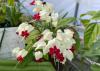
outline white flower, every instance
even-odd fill
[[[38,41],[32,46],[35,47],[36,47],[35,50],[42,49],[46,46],[46,43],[43,41]]]
[[[53,46],[57,44],[55,42],[57,41],[54,39],[50,40],[49,40],[47,44],[43,49],[43,53],[44,55],[48,53],[49,52],[49,48],[53,47]]]
[[[42,6],[43,5],[42,2],[43,1],[37,0],[35,2],[36,5],[38,5]]]
[[[51,20],[51,16],[49,16],[49,13],[45,10],[43,10],[39,12],[41,17],[41,20],[45,20],[46,22],[50,22]]]
[[[29,52],[24,49],[23,49],[18,52],[16,57],[22,56],[20,57],[24,58],[28,53]]]
[[[33,9],[33,12],[40,12],[41,10],[41,8],[39,7],[37,7]]]
[[[64,32],[65,33],[67,38],[73,38],[74,32],[69,29],[65,29]]]
[[[46,5],[44,5],[44,10],[45,10],[49,13],[53,12],[53,7],[50,3],[46,3]]]
[[[66,39],[65,43],[64,41],[66,48],[67,49],[68,49],[72,48],[73,44],[75,44],[76,43],[74,39],[73,38],[71,39]]]
[[[12,53],[16,55],[21,49],[22,48],[17,47],[13,49],[12,52]]]
[[[57,30],[57,34],[56,38],[59,40],[63,41],[65,39],[64,34],[61,30]]]
[[[27,31],[30,32],[35,28],[31,25],[29,25],[25,27],[25,30],[29,30]]]
[[[39,12],[40,14],[40,16],[45,16],[48,12],[45,10],[43,10]]]
[[[42,58],[43,56],[42,52],[38,51],[36,52],[35,53],[35,59],[38,60]]]
[[[19,26],[16,32],[18,32],[18,35],[22,36],[20,35],[22,35],[22,31],[27,31],[29,34],[34,28],[34,27],[26,22],[25,22],[20,25]]]
[[[63,53],[64,58],[66,58],[71,61],[73,61],[71,60],[75,57],[74,56],[71,50],[65,50]]]
[[[53,21],[57,21],[59,16],[58,13],[54,13],[54,11],[51,15]]]
[[[52,20],[52,24],[55,28],[57,26],[58,22],[58,16],[59,18],[58,13],[54,13],[54,11],[51,15]]]
[[[23,22],[25,23],[20,24],[16,32],[20,33],[18,34],[21,35],[21,32],[26,29],[24,29],[27,25],[28,27],[28,23],[27,22]]]
[[[44,30],[42,34],[43,34],[43,35],[42,39],[45,40],[50,40],[54,37],[52,37],[53,31],[52,33],[49,29],[45,29],[47,30]]]

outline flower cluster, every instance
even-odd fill
[[[46,2],[44,2],[40,0],[33,0],[30,4],[35,6],[35,9],[34,7],[33,12],[35,12],[34,16],[33,14],[33,19],[37,21],[42,20],[43,20],[47,22],[51,22],[52,20],[52,24],[55,28],[57,26],[58,18],[58,13],[55,13],[53,10],[53,8],[51,4]]]
[[[72,60],[74,56],[73,55],[73,51],[71,49],[73,48],[73,44],[75,44],[75,40],[73,38],[74,32],[69,29],[65,29],[63,33],[61,30],[56,31],[58,32],[57,33],[56,37],[53,37],[52,34],[54,33],[47,29],[42,33],[44,33],[42,38],[33,45],[33,47],[37,47],[35,49],[35,51],[39,49],[42,49],[43,51],[44,52],[39,55],[41,56],[35,59],[37,59],[43,57],[40,55],[45,55],[49,53],[52,57],[56,57],[56,59],[62,63],[65,63],[66,62],[66,58],[71,61]],[[48,40],[48,43],[46,43],[46,40]]]
[[[33,23],[29,24],[28,22],[23,22],[25,23],[20,24],[16,32],[17,34],[18,35],[24,38],[27,44],[25,47],[25,49],[15,48],[13,51],[13,52],[16,56],[18,61],[21,62],[23,61],[25,57],[29,55],[30,51],[32,51],[33,55],[32,57],[34,58],[35,57],[34,61],[38,61],[45,58],[43,57],[47,55],[50,56],[56,60],[54,61],[57,61],[63,64],[65,63],[67,59],[70,61],[74,58],[74,52],[75,48],[73,47],[76,42],[74,38],[73,39],[74,34],[73,30],[70,29],[65,27],[65,23],[63,28],[61,24],[62,24],[64,23],[60,23],[60,26],[62,27],[58,28],[59,23],[58,25],[58,13],[55,13],[53,10],[53,9],[52,5],[46,2],[44,2],[40,0],[33,0],[30,4],[35,6],[34,10],[33,11],[37,14],[34,14],[33,19]],[[69,19],[60,19],[60,20],[64,22]],[[31,35],[31,36],[28,35],[32,34]]]

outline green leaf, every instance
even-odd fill
[[[83,17],[87,15],[93,16],[98,12],[94,11],[90,11],[84,14],[81,14],[80,17]]]
[[[68,14],[68,12],[66,12],[62,17],[62,19],[66,17]]]
[[[8,0],[8,5],[10,6],[14,6],[15,0]]]
[[[94,64],[92,65],[91,66],[91,70],[94,71],[100,71],[100,66]]]
[[[98,40],[92,45],[91,44],[91,48],[90,49],[85,51],[84,56],[93,58],[97,56],[100,56],[100,39]]]
[[[27,44],[31,44],[32,43],[33,45],[33,41],[36,41],[37,36],[40,35],[39,31],[34,29],[26,39],[25,42]]]
[[[85,28],[88,24],[89,26],[90,20],[86,19],[85,19],[81,20],[81,21]]]
[[[75,19],[77,18],[71,17],[70,18],[66,18],[60,19],[58,25],[57,24],[57,29],[67,27],[69,23],[71,23],[77,20]]]
[[[100,25],[95,23],[90,23],[92,24],[89,24],[86,28],[84,35],[84,42],[85,48],[89,48],[91,44],[93,44],[96,40],[97,36],[98,36],[100,31],[97,30],[100,28]]]
[[[100,11],[97,12],[97,13],[93,15],[92,19],[95,20],[100,20]]]
[[[49,55],[47,54],[43,56],[45,60],[49,60]]]

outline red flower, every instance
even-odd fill
[[[49,54],[52,55],[55,53],[54,48],[50,48],[49,50]]]
[[[34,0],[29,4],[31,5],[35,5],[35,0]]]
[[[51,55],[60,53],[60,50],[56,48],[58,47],[55,46],[54,47],[49,49],[49,54]]]
[[[74,54],[75,48],[73,45],[72,48],[70,49]]]
[[[51,56],[55,55],[56,59],[58,59],[61,63],[64,59],[63,54],[59,52],[61,51],[58,49],[57,48],[55,45],[54,47],[49,49],[49,53]]]
[[[22,30],[21,36],[22,36],[26,38],[30,35],[29,34],[27,30],[23,31]]]
[[[54,46],[55,54],[61,53],[60,52],[60,50],[56,48],[58,47]]]
[[[58,53],[57,55],[56,53],[56,57],[61,63],[64,59],[63,54],[62,53]]]
[[[34,15],[33,18],[34,20],[39,21],[40,19],[40,14],[38,13]]]
[[[24,60],[22,56],[18,56],[17,59],[20,63],[21,62]]]

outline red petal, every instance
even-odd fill
[[[34,20],[39,21],[40,19],[40,14],[38,13],[34,15],[33,18]]]
[[[24,57],[21,56],[17,57],[17,60],[20,62],[24,61],[23,60],[23,58]]]
[[[54,48],[50,48],[49,50],[49,54],[52,55],[55,53]]]
[[[21,36],[27,38],[29,35],[28,31],[26,30],[24,31],[22,31]]]
[[[31,5],[35,5],[35,0],[34,0],[29,4]]]

